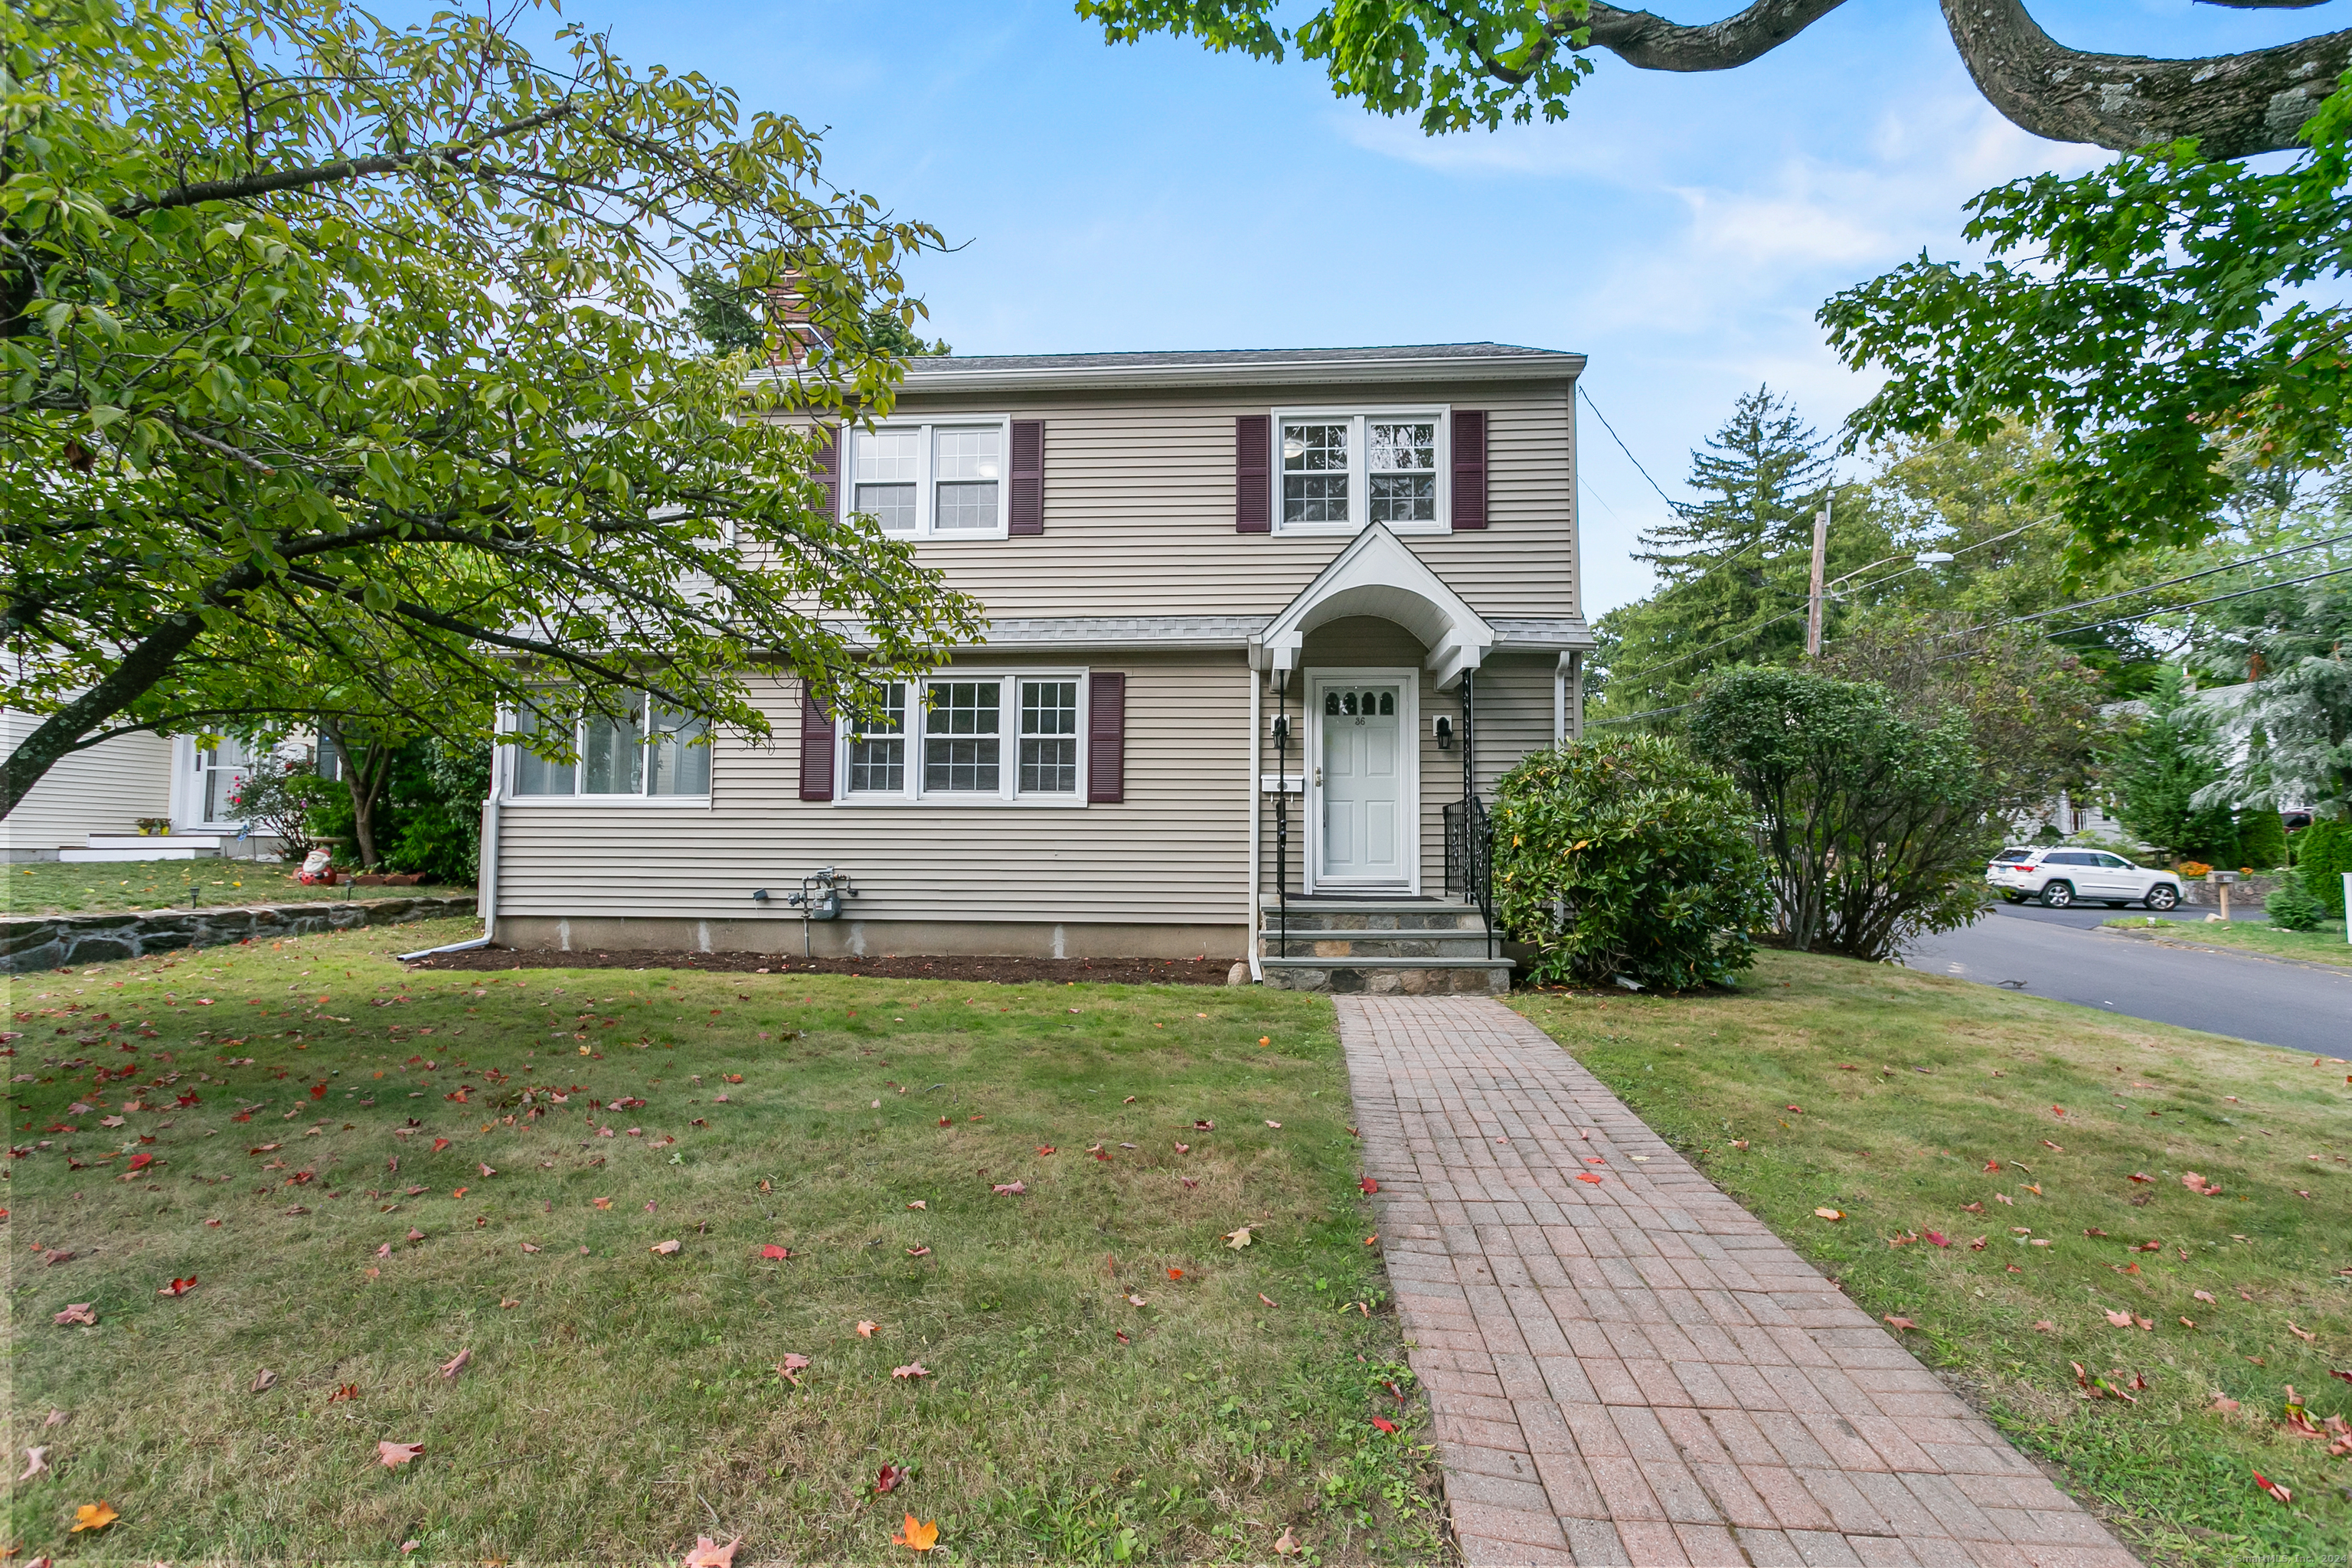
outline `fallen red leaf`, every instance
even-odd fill
[[[433,1151],[438,1152],[451,1146],[451,1140],[445,1137],[436,1137],[433,1145]]]
[[[423,1445],[379,1441],[379,1461],[386,1468],[396,1468],[405,1465],[421,1457],[424,1451]]]
[[[895,1379],[918,1380],[932,1375],[930,1372],[922,1366],[918,1361],[899,1367],[894,1368],[891,1374]]]
[[[789,1248],[773,1243],[762,1245],[761,1255],[763,1259],[788,1260],[793,1255]]]
[[[2283,1504],[2291,1502],[2293,1494],[2289,1489],[2264,1477],[2258,1471],[2254,1471],[2252,1476],[2257,1487]]]
[[[444,1380],[454,1380],[470,1362],[472,1353],[469,1348],[464,1348],[449,1362],[440,1364],[439,1374]]]
[[[98,1314],[93,1305],[89,1303],[71,1304],[55,1315],[54,1321],[58,1325],[82,1325],[94,1326],[98,1321]]]
[[[1375,1193],[1379,1191],[1379,1185],[1376,1180],[1368,1176],[1363,1176],[1360,1182],[1360,1191],[1366,1194]]]
[[[778,1374],[794,1386],[800,1385],[798,1374],[811,1364],[810,1357],[789,1352],[774,1368]]]
[[[875,1486],[877,1495],[885,1495],[894,1490],[905,1479],[906,1473],[904,1469],[886,1463],[880,1468]]]
[[[1383,1417],[1373,1416],[1370,1423],[1384,1434],[1394,1435],[1399,1431],[1399,1426]]]
[[[1915,1321],[1908,1318],[1885,1313],[1883,1320],[1890,1326],[1898,1330],[1916,1330],[1917,1326]]]
[[[683,1560],[682,1568],[732,1568],[734,1556],[740,1542],[740,1536],[721,1546],[707,1536],[698,1536],[696,1545]]]
[[[174,1279],[165,1287],[160,1289],[157,1293],[161,1295],[176,1297],[185,1294],[196,1285],[197,1281],[196,1278],[192,1276],[185,1279]]]

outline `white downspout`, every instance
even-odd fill
[[[498,767],[494,761],[491,788],[483,806],[477,911],[483,921],[483,933],[476,939],[395,955],[399,962],[407,963],[436,954],[475,950],[490,946],[494,933],[498,895],[499,840],[500,790]]]
[[[1252,983],[1264,983],[1260,957],[1261,886],[1262,743],[1262,685],[1254,647],[1246,658],[1251,698],[1250,701],[1248,867],[1248,905],[1246,956]]]

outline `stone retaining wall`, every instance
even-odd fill
[[[0,973],[25,973],[111,961],[182,949],[235,944],[261,938],[278,939],[323,931],[473,915],[478,908],[475,894],[448,896],[338,900],[177,910],[0,917]]]
[[[2229,887],[2232,910],[2261,907],[2269,895],[2280,887],[2282,880],[2274,876],[2247,877]],[[2182,879],[2186,905],[2219,908],[2221,886],[2205,879]]]

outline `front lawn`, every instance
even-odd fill
[[[2317,1425],[2351,1412],[2352,1324],[2352,1124],[2347,1065],[2109,1016],[1950,979],[1821,956],[1767,952],[1741,993],[1657,998],[1539,993],[1512,998],[1656,1130],[1833,1278],[1867,1310],[1916,1322],[1902,1338],[1926,1361],[1957,1377],[2026,1450],[2060,1463],[2142,1552],[2167,1563],[2343,1562],[2352,1544],[2352,1457],[2328,1458],[2334,1438],[2292,1437],[2282,1428],[2291,1384]],[[2293,1493],[2284,1504],[2256,1487],[2257,1470]]]
[[[677,1560],[699,1535],[744,1539],[744,1561],[915,1560],[891,1539],[912,1512],[950,1560],[1272,1560],[1286,1527],[1321,1561],[1438,1561],[1437,1478],[1365,1217],[1344,1074],[1328,1002],[1255,988],[1026,985],[626,970],[404,973],[386,955],[469,934],[448,923],[190,952],[16,983],[13,1236],[11,1452],[47,1447],[49,1471],[14,1489],[6,1542],[18,1552],[184,1559],[410,1560]],[[79,1507],[105,1502],[121,1516],[97,1542],[68,1534]],[[378,1443],[422,1444],[421,1458],[387,1468]],[[76,1303],[95,1308],[94,1328],[54,1321]],[[885,1465],[910,1472],[882,1496]]]
[[[2141,938],[2169,945],[2207,948],[2341,965],[2352,966],[2352,947],[2340,922],[2330,921],[2316,931],[2300,932],[2275,927],[2264,921],[2150,921],[2144,918],[2109,920],[2105,926],[2148,933]]]
[[[293,864],[205,857],[195,860],[13,864],[1,868],[0,910],[15,914],[140,911],[168,908],[189,910],[193,887],[196,907],[221,908],[331,899],[436,896],[467,890],[433,884],[412,887],[306,886],[297,881]]]

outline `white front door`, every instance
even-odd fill
[[[1321,826],[1318,882],[1403,887],[1411,880],[1407,860],[1408,767],[1407,692],[1401,683],[1364,680],[1342,684],[1336,679],[1322,684],[1319,691],[1321,742],[1319,774]]]

